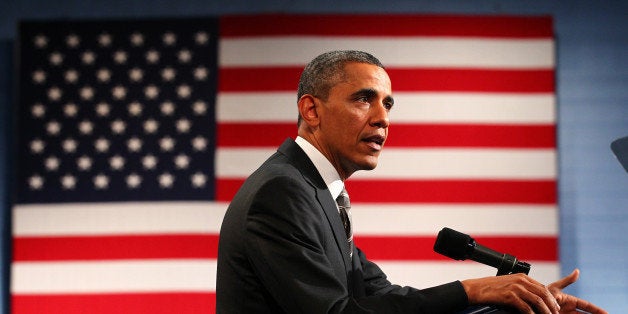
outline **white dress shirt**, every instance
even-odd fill
[[[344,183],[341,179],[339,174],[331,163],[321,152],[305,139],[297,135],[295,142],[301,147],[312,162],[322,177],[330,192],[333,199],[335,200],[340,194],[344,188]]]

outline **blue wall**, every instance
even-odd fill
[[[623,170],[610,151],[609,144],[613,139],[628,135],[628,1],[553,1],[537,0],[479,1],[445,0],[438,1],[384,0],[312,1],[298,0],[256,1],[233,0],[195,1],[107,0],[79,1],[1,0],[0,5],[0,213],[3,251],[3,310],[7,308],[7,261],[9,237],[8,175],[10,160],[15,157],[9,152],[12,91],[12,47],[16,39],[16,23],[22,19],[35,19],[179,16],[201,16],[240,13],[284,12],[301,13],[438,13],[552,15],[554,20],[557,43],[558,136],[559,154],[559,191],[561,214],[561,235],[560,250],[563,274],[577,266],[583,271],[580,281],[568,291],[601,305],[612,313],[625,313],[628,309],[628,241],[624,234],[628,226],[628,174]]]

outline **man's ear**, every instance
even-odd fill
[[[309,94],[305,94],[299,99],[298,104],[298,109],[303,123],[304,123],[311,127],[316,127],[320,122],[318,111],[318,99],[313,96]]]

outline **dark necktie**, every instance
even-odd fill
[[[349,197],[347,192],[344,188],[340,194],[337,198],[336,201],[338,205],[340,217],[342,221],[345,231],[347,239],[350,254],[349,255],[352,259],[353,247],[352,220],[351,219],[351,207]]]

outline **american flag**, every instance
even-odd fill
[[[436,234],[444,225],[472,235],[482,244],[514,255],[532,264],[531,275],[546,283],[558,278],[556,168],[554,46],[551,17],[509,16],[373,15],[252,15],[199,19],[130,21],[23,22],[20,27],[20,68],[17,194],[13,209],[13,255],[11,283],[12,313],[213,313],[218,230],[228,202],[244,179],[287,138],[296,136],[296,87],[302,66],[324,50],[355,49],[371,52],[387,66],[396,103],[391,115],[390,136],[376,171],[356,173],[348,182],[355,229],[355,243],[388,274],[392,282],[422,288],[452,280],[496,274],[493,268],[469,262],[450,261],[431,251]]]

